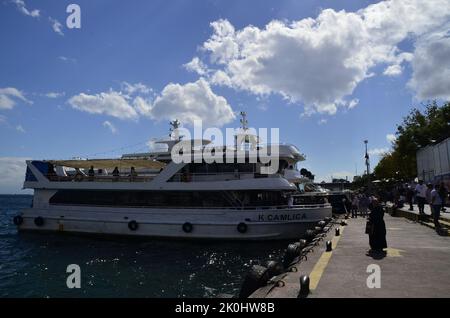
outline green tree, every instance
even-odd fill
[[[450,102],[445,103],[440,107],[435,101],[427,105],[423,113],[415,107],[404,119],[402,123],[397,126],[396,139],[393,145],[393,150],[383,156],[374,170],[375,177],[380,179],[391,178],[398,180],[409,180],[417,177],[416,158],[416,153],[418,149],[433,143],[438,142],[450,137]]]

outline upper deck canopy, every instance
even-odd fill
[[[142,159],[94,159],[90,160],[52,160],[48,162],[56,166],[62,166],[74,168],[89,169],[92,165],[94,168],[113,169],[117,167],[120,169],[129,169],[133,167],[137,169],[160,169],[164,167],[165,163],[158,161]]]

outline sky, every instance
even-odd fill
[[[246,111],[251,128],[280,128],[280,141],[296,145],[307,159],[299,165],[312,171],[318,181],[330,181],[331,177],[350,178],[364,170],[364,139],[368,140],[371,168],[375,166],[381,154],[390,150],[397,126],[413,107],[421,109],[431,100],[446,101],[450,99],[450,0],[359,1],[233,0],[96,0],[92,1],[0,0],[0,193],[22,193],[26,159],[55,159],[115,157],[125,153],[148,151],[153,139],[167,136],[170,120],[178,118],[188,129],[197,118],[203,120],[203,127],[239,127],[239,111]],[[69,4],[76,4],[80,10],[80,28],[74,27],[73,11],[66,12]]]

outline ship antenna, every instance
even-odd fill
[[[169,123],[171,127],[169,137],[173,138],[176,140],[182,140],[180,139],[183,137],[179,136],[179,133],[178,128],[179,128],[181,123],[180,122],[178,119],[173,120],[175,121],[170,121]]]
[[[246,118],[247,115],[246,112],[242,111],[241,110],[240,114],[242,118],[240,119],[241,127],[243,131],[247,131],[248,129],[248,122]]]

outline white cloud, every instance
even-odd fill
[[[130,83],[124,81],[121,84],[122,89],[124,90],[126,94],[131,95],[139,93],[146,94],[150,94],[152,91],[152,89],[141,83],[130,84]]]
[[[117,130],[115,126],[109,121],[104,121],[102,125],[110,130],[112,134],[116,134],[117,132]]]
[[[202,76],[208,73],[208,71],[207,67],[198,57],[194,57],[190,62],[183,65],[183,67],[187,70],[191,72],[194,72]]]
[[[0,115],[0,124],[7,123],[7,117],[3,115]]]
[[[202,77],[198,81],[184,85],[169,83],[162,91],[160,95],[156,97],[151,110],[151,117],[158,119],[167,119],[171,120],[177,117],[182,123],[191,124],[196,120],[203,120],[203,126],[221,126],[234,120],[235,116],[231,107],[224,97],[216,95],[211,89],[208,83]]]
[[[16,130],[22,133],[25,133],[26,132],[24,128],[23,129],[22,125],[17,125],[16,128]]]
[[[72,97],[67,102],[75,109],[87,112],[93,114],[102,114],[112,116],[121,119],[137,119],[139,116],[135,108],[129,104],[127,97],[118,92],[110,90],[112,91],[92,95],[81,93]]]
[[[387,76],[397,76],[401,74],[402,73],[402,69],[401,65],[396,64],[388,66],[384,71],[383,74]]]
[[[133,105],[136,110],[140,115],[147,116],[151,116],[152,104],[150,100],[142,97],[140,96],[136,96],[133,101]]]
[[[65,92],[49,92],[45,94],[46,97],[54,99],[57,98],[65,96]]]
[[[36,10],[31,10],[31,11],[26,8],[26,5],[24,1],[22,0],[12,0],[12,2],[16,5],[19,10],[19,11],[28,16],[34,17],[36,18],[40,16],[40,10],[34,9]]]
[[[387,134],[386,136],[386,140],[390,143],[391,143],[395,142],[396,138],[397,137],[393,134]]]
[[[372,69],[378,65],[387,65],[385,75],[398,75],[402,68],[401,63],[410,61],[413,54],[399,50],[398,44],[406,39],[416,40],[446,23],[450,17],[450,4],[448,0],[439,0],[432,2],[417,0],[392,1],[388,0],[377,3],[355,12],[324,10],[315,19],[309,18],[291,22],[272,21],[263,28],[248,26],[238,31],[228,20],[219,20],[211,23],[213,34],[202,46],[202,50],[208,53],[211,73],[207,78],[212,84],[229,86],[237,90],[245,90],[257,95],[279,94],[292,103],[304,103],[306,114],[316,112],[334,114],[340,106],[350,108],[356,104],[344,101],[364,79],[374,75]],[[436,54],[447,52],[442,43]],[[435,73],[442,74],[439,68]],[[416,64],[420,64],[415,57]],[[424,91],[425,96],[430,95]]]
[[[322,118],[322,119],[319,120],[318,123],[320,125],[326,124],[327,123],[327,119]]]
[[[373,148],[368,150],[368,154],[374,156],[380,156],[388,152],[389,152],[389,148]]]
[[[67,102],[75,109],[94,114],[102,114],[112,116],[121,119],[137,119],[141,116],[149,117],[156,120],[165,119],[172,120],[176,118],[185,124],[192,124],[195,119],[202,119],[205,126],[221,126],[229,122],[235,118],[232,108],[224,97],[216,95],[211,89],[207,81],[201,78],[198,81],[185,84],[184,85],[171,83],[164,87],[161,93],[152,100],[145,96],[136,95],[137,90],[131,89],[127,92],[136,94],[133,96],[112,90],[93,95],[81,93],[70,98]]]
[[[0,193],[5,194],[14,193],[24,193],[21,189],[23,184],[26,169],[26,165],[25,161],[30,158],[12,157],[0,157]]]
[[[60,59],[62,61],[71,63],[75,63],[78,61],[74,58],[63,56],[59,56],[58,59]]]
[[[4,88],[0,88],[0,109],[12,109],[16,104],[17,99],[21,100],[27,103],[32,104],[32,101],[31,101],[26,98],[25,99],[24,93],[17,89],[12,87],[8,87]]]
[[[351,109],[357,106],[359,102],[359,99],[352,99],[348,104],[348,108]]]
[[[52,23],[52,27],[53,31],[57,33],[62,36],[65,34],[62,31],[63,26],[62,25],[58,20],[54,19],[51,17],[49,17],[49,21]]]
[[[431,34],[417,42],[413,60],[412,59],[413,73],[409,86],[415,90],[419,99],[433,99],[438,98],[448,100],[450,99],[450,22],[444,32],[437,32]]]

